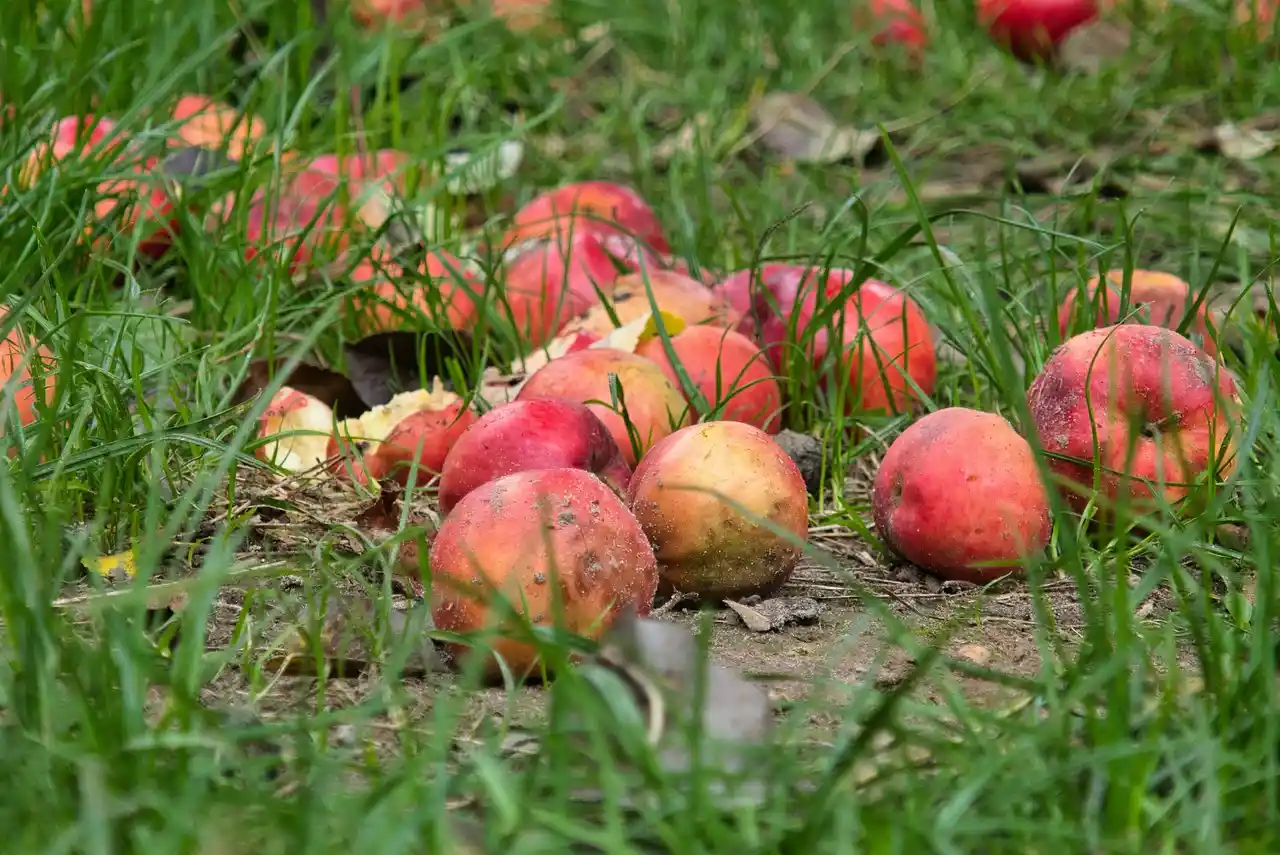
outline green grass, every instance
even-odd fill
[[[567,180],[603,177],[631,182],[657,209],[676,254],[723,272],[769,257],[843,266],[904,286],[966,363],[943,363],[931,406],[980,406],[1026,425],[1025,389],[1058,339],[1053,318],[1064,292],[1103,268],[1159,267],[1202,289],[1270,280],[1275,243],[1275,155],[1242,164],[1196,150],[1193,131],[1262,114],[1280,95],[1271,46],[1249,45],[1209,2],[1177,4],[1190,18],[1154,21],[1136,36],[1132,54],[1095,78],[1020,67],[983,39],[964,4],[932,3],[942,24],[923,73],[869,53],[840,4],[575,2],[561,10],[571,25],[607,21],[616,46],[600,61],[553,38],[518,36],[477,17],[430,44],[359,33],[340,11],[316,31],[308,3],[103,2],[87,31],[65,0],[0,16],[0,148],[0,301],[58,357],[56,394],[36,424],[19,430],[8,389],[0,404],[11,462],[0,470],[0,759],[7,780],[0,819],[14,852],[152,853],[503,852],[1056,853],[1275,852],[1280,773],[1275,621],[1280,476],[1275,467],[1277,369],[1273,342],[1246,321],[1226,364],[1240,377],[1246,425],[1239,470],[1194,518],[1088,524],[1059,506],[1048,561],[1028,569],[1035,619],[1028,631],[1046,664],[1029,678],[940,660],[933,652],[959,624],[916,635],[869,593],[863,608],[938,686],[939,704],[863,682],[795,703],[746,767],[767,793],[759,802],[717,796],[715,765],[683,775],[665,769],[609,688],[572,669],[556,681],[538,753],[511,752],[503,716],[542,689],[516,689],[478,718],[467,675],[425,684],[396,674],[397,644],[379,681],[355,694],[335,677],[258,722],[220,718],[215,709],[269,704],[279,686],[255,649],[271,642],[275,576],[298,573],[315,593],[364,582],[385,609],[392,583],[376,573],[422,531],[406,515],[396,539],[353,551],[351,525],[299,532],[294,552],[264,561],[229,485],[260,468],[251,453],[265,396],[238,408],[231,397],[250,360],[270,356],[336,361],[352,332],[341,311],[353,289],[341,274],[299,288],[282,268],[245,261],[242,221],[210,234],[189,216],[172,251],[158,263],[140,261],[127,233],[98,248],[83,242],[99,183],[119,167],[71,160],[18,192],[18,168],[54,117],[95,111],[115,118],[133,139],[161,141],[164,113],[181,93],[204,92],[261,114],[284,147],[306,153],[356,150],[349,88],[360,86],[367,146],[402,148],[429,165],[453,147],[480,149],[521,133],[529,144],[521,174],[485,200],[497,235],[502,192],[520,200]],[[742,127],[753,91],[807,90],[840,119],[867,128],[909,119],[880,163],[787,168],[758,151],[732,156],[716,134],[657,168],[650,150],[686,119],[702,114],[718,135]],[[838,462],[819,518],[865,531],[866,496],[842,494],[844,464],[892,439],[909,421],[870,414],[840,419],[811,374],[796,370],[787,382],[791,427],[821,430]],[[82,558],[134,549],[141,581],[178,571],[188,596],[179,634],[148,632],[142,590],[83,611],[51,605],[83,573]],[[1019,191],[1016,166],[1044,154],[1102,157],[1130,195],[1107,199],[1089,185],[1061,200]],[[1085,627],[1069,644],[1055,630],[1044,584],[1055,573],[1074,581]],[[203,629],[222,585],[258,580],[228,638],[209,644]],[[210,179],[209,196],[272,185],[275,164],[270,154]],[[1022,693],[1014,708],[977,703],[954,678],[964,672]],[[444,835],[482,804],[483,834],[470,844],[447,844]],[[973,175],[984,168],[978,194],[941,201],[926,191]],[[1132,612],[1157,588],[1175,604],[1160,620],[1137,620]],[[257,61],[230,50],[256,20]],[[517,344],[499,331],[476,339],[506,358]],[[1248,544],[1218,542],[1224,522],[1247,528]],[[570,154],[546,158],[537,144],[555,134]],[[472,236],[442,234],[439,245],[458,253]],[[525,124],[515,129],[499,108],[519,104]],[[425,186],[418,201],[458,205]],[[401,93],[401,74],[421,76]]]

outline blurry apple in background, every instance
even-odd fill
[[[1098,16],[1099,8],[1097,0],[977,0],[976,9],[979,24],[986,28],[994,41],[1008,48],[1015,57],[1025,61],[1048,59],[1053,56],[1059,44],[1074,30],[1092,21]]]
[[[606,181],[583,181],[564,185],[536,196],[517,211],[503,240],[504,246],[511,247],[531,240],[565,238],[581,230],[635,237],[651,250],[666,254],[670,249],[654,211],[636,191],[628,186]]]

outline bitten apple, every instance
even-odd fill
[[[1148,270],[1132,270],[1126,316],[1137,311],[1134,320],[1175,330],[1194,301],[1191,286],[1179,277],[1166,273]],[[1060,335],[1066,337],[1073,321],[1080,313],[1092,317],[1094,327],[1109,326],[1120,322],[1124,280],[1123,271],[1110,271],[1107,275],[1107,287],[1099,291],[1099,276],[1091,277],[1084,289],[1084,307],[1079,307],[1080,294],[1074,289],[1066,296],[1059,310]],[[1198,308],[1188,330],[1190,339],[1211,356],[1218,352],[1206,304],[1202,303]],[[1091,313],[1089,307],[1097,307]]]
[[[461,397],[444,389],[438,378],[431,390],[419,389],[397,394],[387,404],[375,407],[358,417],[340,422],[328,450],[330,456],[357,456],[362,459],[365,473],[374,480],[392,477],[403,486],[407,485],[416,464],[418,470],[413,481],[419,488],[442,470],[445,458],[463,432],[476,421],[476,415]]]
[[[1173,504],[1185,498],[1199,478],[1224,478],[1234,470],[1238,410],[1235,384],[1228,372],[1185,337],[1160,327],[1124,324],[1091,330],[1071,338],[1055,350],[1028,390],[1028,404],[1041,446],[1055,456],[1048,465],[1062,479],[1064,492],[1074,506],[1082,509],[1094,495],[1094,460],[1101,466],[1096,493],[1107,505],[1126,497],[1138,510],[1149,507],[1156,495]]]
[[[255,453],[258,458],[290,473],[301,473],[325,464],[330,458],[329,449],[335,421],[332,409],[318,398],[288,386],[283,386],[274,395],[260,418],[258,436],[265,441],[256,448]]]
[[[712,326],[692,326],[669,338],[670,345],[686,375],[711,407],[724,403],[721,419],[747,423],[774,435],[781,430],[782,393],[777,380],[762,351],[746,337],[734,331]],[[677,388],[683,388],[661,338],[653,337],[639,344],[635,353],[656,362]]]
[[[570,353],[552,360],[529,377],[517,395],[517,400],[531,400],[543,398],[559,398],[585,403],[606,426],[618,445],[627,463],[634,466],[638,458],[628,424],[634,429],[640,454],[689,420],[688,407],[681,393],[654,362],[634,354],[611,348],[592,347]],[[614,409],[609,376],[616,376],[621,392],[618,409]]]
[[[795,463],[766,433],[743,423],[726,421],[698,424],[681,429],[655,445],[640,461],[627,488],[630,506],[653,545],[662,581],[676,590],[712,600],[756,594],[767,595],[785,583],[798,563],[809,520],[805,482]],[[770,525],[792,536],[786,538]]]
[[[461,499],[441,525],[431,548],[432,610],[436,628],[450,633],[504,628],[509,608],[535,626],[556,627],[589,637],[598,637],[618,613],[630,608],[642,615],[650,610],[658,582],[654,554],[639,524],[617,495],[595,475],[577,468],[518,471],[481,485]],[[523,641],[501,636],[491,646],[519,678],[531,672],[540,658],[537,649]],[[492,677],[499,673],[495,659],[486,656],[485,672]],[[450,646],[456,655],[467,650],[459,644]],[[416,576],[419,567],[408,567],[404,569]]]
[[[496,407],[481,417],[460,436],[445,460],[439,486],[439,504],[442,513],[448,514],[461,499],[481,485],[514,472],[535,469],[566,468],[582,469],[594,473],[616,493],[623,494],[631,473],[618,445],[604,424],[586,405],[568,400],[534,399],[513,401]]]
[[[920,567],[945,579],[983,583],[1021,568],[1023,560],[1044,548],[1052,531],[1047,492],[1041,480],[1029,443],[1000,415],[958,407],[940,409],[916,421],[891,444],[882,461],[873,485],[872,508],[877,529],[892,551]]]

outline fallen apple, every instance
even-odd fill
[[[515,400],[496,407],[481,417],[460,436],[445,460],[439,486],[439,507],[447,515],[461,499],[483,484],[514,472],[536,469],[576,468],[591,472],[621,496],[632,473],[616,441],[601,420],[585,405],[574,401],[551,399]]]
[[[476,415],[461,397],[444,389],[438,378],[431,390],[419,389],[397,394],[386,404],[375,407],[360,416],[339,422],[327,452],[330,457],[353,457],[360,461],[369,478],[378,481],[390,477],[406,487],[412,476],[418,488],[442,471],[447,455],[457,440],[476,420]]]
[[[1096,18],[1099,10],[1096,0],[976,0],[977,20],[996,42],[1006,47],[1016,57],[1024,61],[1052,58],[1058,46],[1072,31]]]
[[[709,326],[691,326],[669,338],[669,344],[689,380],[711,408],[724,404],[720,419],[747,423],[774,435],[781,430],[782,395],[778,382],[763,352],[745,336],[731,330]],[[637,346],[636,353],[655,362],[677,388],[684,389],[660,337],[651,337]]]
[[[458,258],[443,250],[430,251],[419,268],[417,277],[407,276],[399,264],[392,261],[365,259],[350,273],[351,282],[365,287],[348,301],[345,311],[363,335],[412,327],[416,317],[424,317],[434,325],[455,329],[469,330],[476,324],[478,304],[483,298],[484,286],[469,274],[467,266]]]
[[[245,232],[247,261],[264,256],[286,264],[290,272],[295,273],[307,267],[316,254],[335,257],[348,247],[356,220],[339,203],[340,180],[336,177],[317,170],[303,168],[282,179],[277,191],[258,190],[250,201]],[[228,206],[227,217],[235,207]]]
[[[539,195],[518,210],[504,239],[504,246],[511,247],[528,241],[564,238],[581,231],[632,236],[657,253],[667,253],[670,249],[655,213],[645,200],[631,187],[606,181],[584,181],[564,185]]]
[[[16,409],[18,422],[23,428],[32,425],[38,417],[37,399],[42,397],[45,407],[52,404],[55,391],[56,377],[54,373],[56,364],[50,350],[25,332],[19,324],[14,324],[0,343],[0,403],[12,396]],[[0,329],[8,322],[9,308],[0,304]],[[0,416],[0,438],[5,432],[6,416]],[[10,447],[9,456],[15,455],[18,449]],[[33,365],[39,367],[32,372]]]
[[[1132,315],[1140,322],[1176,330],[1195,299],[1189,284],[1177,276],[1162,272],[1136,269],[1131,272],[1126,319]],[[1112,271],[1107,274],[1107,287],[1099,291],[1099,276],[1091,277],[1084,289],[1084,314],[1091,322],[1090,327],[1110,326],[1120,322],[1124,282],[1123,271]],[[1188,330],[1189,338],[1211,356],[1216,355],[1218,351],[1206,303],[1202,301]],[[1066,337],[1074,319],[1081,310],[1078,306],[1080,293],[1073,289],[1065,298],[1059,310],[1059,327],[1061,336]],[[1097,307],[1091,313],[1088,307]]]
[[[1148,509],[1157,495],[1173,505],[1186,497],[1200,478],[1223,479],[1234,470],[1238,412],[1236,386],[1228,372],[1186,338],[1163,327],[1123,324],[1084,332],[1068,340],[1055,350],[1028,390],[1028,404],[1041,447],[1054,456],[1048,466],[1063,481],[1063,491],[1075,508],[1082,509],[1097,495],[1107,507],[1125,498],[1138,510]],[[1095,460],[1100,470],[1095,495]]]
[[[171,246],[180,224],[174,212],[174,198],[170,191],[156,175],[160,160],[154,156],[130,168],[131,177],[109,179],[98,184],[93,220],[86,225],[86,234],[97,235],[96,244],[104,248],[112,244],[115,237],[119,236],[130,242],[136,234],[138,253],[155,259]]]
[[[606,336],[617,327],[633,322],[652,312],[654,302],[659,310],[679,317],[689,325],[701,324],[732,325],[736,320],[721,294],[701,282],[674,271],[655,270],[645,273],[628,274],[616,280],[605,304],[599,302],[563,325],[562,332],[583,332],[602,337]]]
[[[654,549],[662,582],[678,591],[711,601],[754,594],[767,595],[785,584],[798,562],[808,526],[807,493],[803,477],[792,459],[764,432],[743,423],[726,421],[687,426],[660,441],[643,457],[632,476],[627,491],[630,506]]]
[[[507,629],[509,608],[535,627],[554,627],[588,637],[598,637],[616,615],[630,608],[642,615],[649,613],[658,583],[654,554],[638,522],[618,497],[597,476],[576,467],[519,471],[482,484],[461,499],[439,528],[430,552],[433,617],[437,630],[461,633]],[[530,673],[540,660],[537,648],[523,641],[505,636],[494,641],[491,648],[520,679]],[[495,658],[486,655],[484,672],[492,678],[500,672]],[[456,658],[466,654],[463,645],[450,645]],[[420,567],[403,568],[414,574]]]
[[[267,135],[266,121],[256,115],[244,113],[230,106],[203,95],[185,95],[180,97],[171,112],[171,117],[177,126],[170,143],[219,151],[225,150],[229,157],[237,161],[243,161]]]
[[[1029,444],[1003,416],[954,406],[938,410],[919,419],[893,441],[883,458],[872,489],[872,509],[877,530],[891,550],[917,566],[944,579],[983,583],[1021,569],[1025,559],[1041,551],[1048,542],[1052,526],[1048,497]]]
[[[916,5],[910,0],[859,0],[854,7],[854,27],[862,32],[873,31],[872,44],[878,47],[898,47],[904,50],[907,56],[916,61],[920,60],[929,41],[924,19]]]
[[[254,451],[258,458],[291,474],[306,472],[326,464],[331,458],[329,450],[335,424],[333,410],[318,398],[288,386],[283,386],[274,394],[259,420],[258,438],[262,441]]]
[[[570,318],[600,303],[600,294],[611,294],[619,275],[617,267],[592,233],[580,232],[563,240],[549,240],[527,245],[505,262],[503,298],[495,310],[510,319],[529,347],[540,347],[554,336]]]
[[[628,465],[634,466],[640,453],[687,422],[689,415],[688,407],[682,395],[655,363],[635,354],[611,348],[590,347],[554,359],[531,375],[521,388],[515,400],[558,398],[586,404],[606,426],[618,445]],[[615,408],[610,383],[610,376],[615,376],[622,395]]]
[[[91,159],[113,162],[123,149],[126,141],[122,134],[117,133],[116,122],[104,116],[87,115],[63,117],[54,123],[48,140],[37,145],[27,158],[19,172],[18,187],[29,187],[43,171],[70,158]]]

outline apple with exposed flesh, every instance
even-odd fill
[[[335,425],[335,418],[331,407],[314,396],[288,386],[282,386],[273,396],[260,418],[258,436],[263,441],[254,451],[258,458],[292,474],[305,472],[327,464],[331,457],[329,449]]]
[[[1156,495],[1173,505],[1188,496],[1198,479],[1225,479],[1235,468],[1239,409],[1235,383],[1227,371],[1185,337],[1158,326],[1123,324],[1084,332],[1067,340],[1055,350],[1028,390],[1028,404],[1040,445],[1053,456],[1048,465],[1063,483],[1063,492],[1076,509],[1083,509],[1095,495],[1095,460],[1100,468],[1096,494],[1104,508],[1126,499],[1138,511],[1154,506]]]
[[[445,460],[439,486],[439,507],[447,515],[461,499],[483,484],[514,472],[535,469],[575,468],[590,471],[621,496],[632,473],[618,445],[604,424],[586,405],[569,400],[535,399],[513,401],[496,407],[481,417],[460,436]]]
[[[918,567],[945,579],[981,584],[1022,569],[1024,561],[1044,549],[1052,529],[1048,495],[1029,444],[1003,416],[960,407],[937,410],[916,421],[888,447],[872,487],[872,510],[878,532],[892,550]]]
[[[1059,45],[1071,32],[1095,19],[1099,11],[1097,0],[976,0],[977,20],[998,44],[1005,45],[1014,56],[1024,61],[1051,58]]]
[[[668,338],[670,345],[689,380],[711,408],[724,403],[721,420],[745,422],[774,435],[781,430],[782,396],[780,386],[764,354],[751,340],[736,331],[710,326],[691,326]],[[635,353],[656,362],[677,388],[683,389],[661,337],[651,337],[637,345]]]
[[[675,432],[651,448],[635,469],[627,490],[630,506],[653,546],[664,586],[708,600],[733,599],[752,594],[769,595],[787,581],[799,560],[808,525],[808,500],[804,480],[794,461],[765,432],[740,422],[724,421],[693,425]]]
[[[1178,277],[1167,273],[1140,269],[1132,270],[1126,318],[1175,330],[1195,300],[1190,284]],[[1091,327],[1111,326],[1121,321],[1121,308],[1124,285],[1123,271],[1110,271],[1107,275],[1107,287],[1099,293],[1099,276],[1093,276],[1084,288],[1085,313],[1093,315]],[[1188,330],[1190,339],[1211,356],[1218,353],[1206,304],[1202,301]],[[1080,295],[1074,288],[1064,299],[1059,311],[1059,332],[1065,339],[1074,319],[1081,310],[1077,305]],[[1096,306],[1096,312],[1090,314],[1088,306]]]
[[[919,61],[929,41],[924,19],[916,5],[910,0],[860,0],[854,8],[854,27],[862,31],[873,31],[872,44],[878,47],[901,47],[912,60]]]
[[[375,407],[360,416],[339,422],[328,449],[328,456],[354,458],[361,462],[369,478],[376,481],[390,477],[406,487],[412,475],[416,486],[420,487],[440,473],[449,452],[458,439],[476,420],[476,415],[461,397],[445,389],[437,377],[431,390],[419,389],[397,394],[386,404]]]
[[[659,253],[668,253],[670,249],[656,215],[647,202],[632,187],[607,181],[583,181],[564,185],[539,195],[518,210],[504,239],[504,246],[509,247],[532,240],[563,238],[584,231],[635,237],[650,249]]]
[[[648,614],[659,582],[653,552],[637,520],[609,487],[593,474],[576,467],[519,471],[482,484],[462,498],[441,524],[431,548],[432,613],[437,630],[459,633],[507,629],[513,610],[534,627],[554,627],[588,637],[599,637],[615,616],[630,608],[640,615]],[[520,679],[534,669],[540,657],[534,645],[510,636],[493,639],[491,648]],[[501,673],[493,657],[472,648],[485,657],[484,671],[491,679]],[[455,659],[465,657],[468,648],[452,644]],[[413,575],[421,568],[402,568]]]
[[[655,302],[659,310],[680,317],[687,325],[708,324],[730,326],[737,320],[724,298],[717,290],[685,275],[672,271],[652,270],[645,273],[628,274],[617,279],[607,299],[609,308],[602,304],[592,306],[564,325],[562,332],[584,332],[604,338],[617,327],[609,312],[610,307],[620,325],[625,325],[652,313]]]
[[[203,95],[185,95],[180,97],[170,114],[177,126],[171,143],[220,151],[225,150],[228,157],[237,161],[243,160],[267,135],[266,123],[261,117],[243,112]]]
[[[556,334],[567,320],[600,303],[600,294],[610,295],[619,277],[619,270],[592,233],[580,232],[571,237],[526,245],[504,263],[505,301],[494,307],[496,311],[508,317],[530,346],[539,347]]]
[[[688,421],[689,409],[682,395],[656,363],[635,354],[607,347],[590,347],[554,359],[531,375],[521,388],[515,400],[558,398],[585,403],[606,426],[618,445],[628,465],[634,466],[638,457],[627,422],[634,428],[640,453]],[[615,375],[622,394],[618,409],[613,408],[609,377]],[[626,420],[621,413],[624,402]]]
[[[52,404],[55,391],[55,361],[50,350],[25,333],[20,324],[14,324],[0,343],[0,402],[12,396],[17,413],[18,423],[23,427],[31,426],[37,418],[37,398],[42,396],[45,407]],[[9,309],[0,304],[0,329],[7,324]],[[3,437],[8,416],[0,416],[0,437]],[[14,456],[18,449],[10,447],[9,456]],[[32,366],[38,366],[33,373]]]

